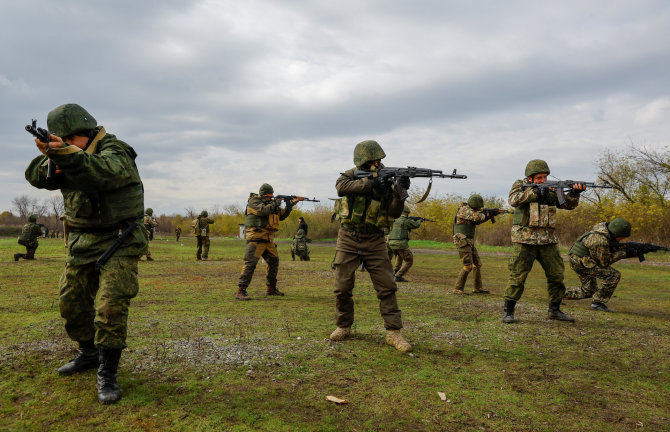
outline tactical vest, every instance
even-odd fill
[[[603,236],[607,238],[607,236],[603,233],[595,231],[589,231],[581,236],[571,247],[568,253],[570,255],[575,255],[579,257],[585,257],[590,256],[589,250],[583,243],[583,239],[587,236],[591,234],[598,234]]]
[[[401,217],[395,220],[393,224],[392,230],[390,231],[388,240],[409,240],[409,230],[407,230],[404,223],[407,219],[406,215]]]
[[[41,234],[41,229],[38,224],[32,223],[28,223],[23,226],[22,231],[18,239],[20,244],[31,244],[35,243],[37,239]]]
[[[74,190],[62,190],[67,216],[67,222],[69,226],[76,228],[111,227],[123,221],[143,217],[144,195],[143,186],[141,182],[110,191],[90,192],[85,192]]]
[[[530,202],[514,209],[513,224],[534,228],[555,228],[556,224],[556,214],[557,208],[555,205],[543,204],[536,202]]]
[[[248,204],[245,210],[245,228],[252,228],[254,227],[267,229],[271,231],[278,231],[279,227],[279,214],[273,213],[267,216],[260,216],[256,214],[256,210],[251,207]],[[251,193],[249,198],[249,202],[253,198],[259,195]]]
[[[461,234],[465,235],[469,239],[474,239],[475,234],[476,226],[475,224],[460,224],[456,223],[458,218],[454,215],[453,231],[454,235],[457,234]]]
[[[303,238],[297,238],[295,242],[295,251],[298,252],[305,252],[307,249],[307,243],[305,239]]]
[[[349,195],[335,200],[334,215],[334,220],[339,220],[342,225],[349,226],[359,226],[365,224],[369,224],[374,226],[380,230],[390,227],[394,219],[388,216],[388,204],[385,199],[377,200],[370,195]]]

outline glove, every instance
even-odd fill
[[[585,191],[586,190],[586,186],[582,183],[575,183],[570,191],[571,192],[578,195]],[[575,189],[574,186],[576,185],[579,185],[583,188],[579,189]]]
[[[634,248],[627,246],[625,246],[626,258],[637,257],[638,255],[637,250]]]
[[[548,194],[549,188],[541,185],[537,185],[535,188],[536,190],[538,202],[541,202],[545,200]]]
[[[410,183],[411,185],[410,178],[407,176],[402,176],[397,179],[397,185],[407,190],[410,188]]]
[[[384,189],[388,188],[389,185],[385,178],[384,178],[380,176],[373,178],[371,181],[372,187],[376,189]]]

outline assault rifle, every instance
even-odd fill
[[[499,215],[500,214],[513,214],[513,211],[507,210],[508,209],[496,208],[483,208],[482,211],[484,213],[486,217],[485,221],[490,219],[492,223],[495,223],[495,216]]]
[[[627,255],[632,255],[637,256],[640,262],[646,261],[644,255],[647,253],[659,251],[670,251],[670,248],[663,246],[653,244],[649,243],[631,242],[620,243],[621,245],[626,251]]]
[[[138,222],[133,222],[130,226],[121,232],[119,229],[119,235],[114,241],[110,247],[106,250],[95,263],[95,268],[98,272],[119,248],[122,244],[138,226]]]
[[[415,221],[428,222],[435,222],[437,221],[433,220],[417,216],[408,216],[407,218]]]
[[[575,184],[581,184],[587,188],[609,188],[613,190],[614,186],[606,182],[603,184],[598,184],[590,182],[567,180],[557,180],[555,181],[551,180],[541,184],[535,183],[524,183],[522,187],[533,187],[537,189],[540,196],[544,196],[550,188],[554,188],[556,193],[558,205],[564,205],[566,201],[565,194],[565,189],[571,190]]]
[[[310,199],[306,197],[305,197],[293,195],[275,195],[274,198],[280,200],[282,200],[287,203],[297,198],[298,201],[319,202],[321,201],[314,199],[316,198]]]
[[[384,167],[375,171],[355,170],[354,175],[356,179],[369,178],[371,179],[380,177],[382,181],[404,177],[414,178],[418,177],[423,178],[430,178],[432,183],[433,178],[467,179],[467,175],[458,174],[456,169],[453,170],[452,174],[445,174],[440,170],[435,170],[427,168],[421,168],[409,166],[405,168],[401,167]],[[401,192],[399,190],[400,198],[404,199],[408,197],[407,191],[403,189]],[[426,197],[430,189],[431,183],[426,192]]]
[[[51,149],[50,144],[50,137],[51,133],[47,130],[37,127],[37,122],[34,118],[31,125],[26,125],[24,129],[42,142],[46,143],[47,147],[47,152]],[[47,168],[47,179],[51,179],[55,171],[55,164],[50,158]]]

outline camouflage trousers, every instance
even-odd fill
[[[478,290],[482,288],[482,282],[480,269],[482,265],[477,249],[475,248],[473,240],[469,239],[461,239],[458,244],[459,246],[458,251],[464,267],[461,269],[454,289],[463,290],[469,274],[472,272],[474,279],[474,289]]]
[[[535,260],[539,261],[544,271],[547,281],[547,287],[549,298],[552,303],[560,302],[564,296],[566,288],[563,282],[564,278],[564,264],[559,252],[558,244],[538,245],[531,245],[518,243],[514,243],[514,252],[508,264],[510,275],[504,297],[505,300],[519,301],[523,293],[526,279],[533,266]]]
[[[393,251],[393,255],[395,259],[394,273],[396,277],[401,277],[406,274],[413,264],[413,255],[410,249],[397,249]]]
[[[362,262],[370,276],[374,288],[380,301],[380,312],[383,319],[385,328],[389,330],[398,330],[402,328],[401,312],[397,304],[396,294],[397,288],[393,277],[392,268],[383,234],[363,234],[339,228],[335,257],[333,261],[333,265],[335,272],[334,291],[336,298],[336,323],[338,327],[350,327],[354,320],[354,311],[353,292],[355,281],[356,270]]]
[[[244,265],[239,279],[238,286],[247,288],[250,284],[257,264],[261,257],[267,262],[266,278],[266,286],[272,287],[276,287],[279,262],[278,253],[275,242],[248,242],[244,257]]]
[[[197,236],[197,251],[196,256],[198,260],[203,258],[207,260],[210,247],[210,240],[208,236]]]
[[[604,268],[597,266],[590,268],[586,268],[583,264],[581,258],[575,255],[570,255],[570,266],[575,271],[579,278],[581,283],[581,287],[569,287],[566,291],[565,299],[574,300],[592,297],[594,301],[602,303],[607,303],[612,296],[620,280],[621,276],[620,272],[610,266]],[[601,287],[598,289],[597,278],[602,279]]]
[[[65,319],[65,328],[70,338],[75,341],[94,340],[96,346],[107,348],[126,348],[126,342],[128,309],[131,301],[138,293],[138,257],[113,257],[97,272],[94,263],[79,265],[67,264],[59,282],[60,297],[59,302],[61,316]]]

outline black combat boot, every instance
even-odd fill
[[[508,324],[513,323],[515,322],[514,315],[514,311],[516,303],[516,301],[510,300],[505,300],[504,307],[504,315],[502,319],[502,322]]]
[[[549,303],[548,314],[548,318],[553,320],[557,320],[570,322],[574,322],[575,319],[567,315],[560,310],[561,301],[557,301],[559,302]]]
[[[19,261],[20,258],[24,258],[25,260],[25,254],[20,253],[16,253],[15,255],[14,253],[14,261]]]
[[[95,347],[93,339],[79,342],[79,349],[76,356],[69,362],[58,369],[58,374],[68,376],[80,372],[96,368],[99,364],[99,353],[97,348]]]
[[[409,281],[402,276],[395,276],[394,279],[395,282],[407,282]]]
[[[116,380],[117,371],[122,349],[115,349],[101,348],[99,357],[100,361],[100,365],[97,374],[97,379],[98,399],[101,404],[112,404],[117,402],[121,397],[121,392]]]
[[[591,309],[600,311],[609,312],[614,312],[612,309],[608,308],[605,304],[601,302],[593,301],[591,305],[590,304]]]

